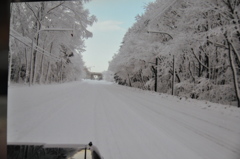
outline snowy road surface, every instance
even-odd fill
[[[101,81],[83,81],[59,85],[39,86],[30,87],[14,85],[9,87],[8,114],[8,142],[27,142],[57,144],[82,144],[91,141],[97,146],[104,159],[240,159],[240,113],[239,109],[207,102],[187,99],[181,99],[167,95],[135,89]]]

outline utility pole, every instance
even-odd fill
[[[35,49],[36,51],[38,47],[36,44],[34,47],[34,40],[38,35],[39,37],[39,33],[43,31],[74,31],[75,27],[74,29],[70,28],[44,28],[46,29],[41,29],[36,32],[32,40],[31,53],[31,59],[30,74],[30,78],[29,85],[30,87],[33,83],[34,84],[36,76],[35,73],[36,75],[36,70],[34,71],[33,69],[36,69],[36,66],[35,64],[35,68],[33,68],[33,61],[32,63],[33,57],[33,53]],[[73,32],[71,35],[73,36]],[[35,47],[37,48],[34,48]]]
[[[8,72],[9,70],[8,75],[8,86],[10,86],[11,80],[11,71],[12,67],[11,69],[12,63],[12,52],[10,49],[9,54],[9,58],[8,56],[9,63],[8,70],[9,68]],[[11,47],[10,46],[10,48],[11,48]]]
[[[174,90],[175,76],[175,59],[173,54],[173,70],[172,83],[172,95],[174,95]]]
[[[155,92],[157,92],[157,80],[158,70],[157,72],[158,68],[157,70],[158,64],[158,58],[156,58],[156,61],[155,66],[156,64],[155,73]]]
[[[154,75],[155,79],[154,77],[155,82],[154,89],[156,93],[157,91],[157,81],[158,71],[157,66],[158,68],[158,58],[157,56],[156,61],[155,63],[150,62],[148,63],[155,64],[155,68],[154,66],[151,67],[154,74]]]
[[[63,76],[62,78],[63,74],[63,62],[61,58],[61,66],[60,77],[60,81],[62,84]]]
[[[31,86],[32,82],[32,78],[33,74],[32,70],[33,72],[33,54],[34,44],[32,39],[31,53],[30,56],[30,73],[29,86]]]

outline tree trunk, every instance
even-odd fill
[[[42,1],[41,6],[41,8],[37,15],[38,15],[37,26],[37,32],[36,30],[37,35],[36,40],[36,47],[39,45],[40,33],[39,31],[41,30],[41,24],[38,20],[40,20],[41,22],[42,18],[43,10],[44,6]],[[33,57],[33,65],[34,67],[33,72],[33,76],[32,83],[34,84],[36,80],[37,72],[36,73],[37,69],[37,50],[34,50]]]
[[[12,51],[10,46],[9,49],[10,47],[9,56],[9,63],[8,72],[9,70],[8,75],[8,87],[11,83],[11,78],[12,64]]]
[[[157,80],[158,72],[158,58],[156,58],[156,64],[155,62],[156,67],[155,72],[155,92],[157,92],[157,82],[158,78]]]
[[[33,79],[32,84],[35,84],[37,73],[36,75],[37,67],[37,51],[34,51],[34,55],[33,53],[34,57],[34,61],[33,59],[34,66],[33,73]]]
[[[238,104],[238,107],[240,107],[240,97],[238,83],[237,76],[236,67],[235,69],[233,58],[231,52],[231,45],[227,37],[226,38],[228,46],[229,59],[231,68],[232,69],[233,77],[235,91]]]
[[[140,80],[142,85],[142,89],[145,90],[144,81],[142,74],[142,69],[140,73],[139,72]]]
[[[27,55],[27,51],[25,47],[25,52],[26,64],[25,77],[25,81],[24,79],[26,85],[27,82],[28,76],[28,64]]]
[[[131,82],[129,75],[128,73],[129,86],[132,87]]]
[[[214,74],[213,79],[214,77],[215,84],[217,84],[217,81],[219,68],[214,68]],[[219,63],[219,60],[218,57],[219,59],[218,54],[218,47],[216,47],[216,65],[220,64]]]
[[[57,66],[57,82],[60,83],[61,77],[61,62],[60,65]]]
[[[48,62],[48,67],[45,81],[47,84],[48,82],[50,70],[50,62]]]
[[[195,78],[191,70],[191,62],[189,62],[189,68],[188,66],[190,74],[193,79],[194,84],[195,82]],[[194,68],[194,67],[193,66],[193,68]]]
[[[207,67],[206,68],[207,74],[206,78],[209,79],[210,77],[210,73],[209,62],[209,58],[205,52],[206,65]]]
[[[32,72],[33,66],[33,51],[34,47],[33,49],[34,45],[32,40],[32,45],[30,57],[30,75],[29,82],[29,86],[31,86],[32,82],[33,70]]]
[[[47,84],[49,77],[51,65],[49,61],[48,63],[48,68],[46,76],[46,79],[45,81]],[[52,49],[53,45],[53,42],[51,42],[50,50],[49,53],[51,54]]]
[[[18,71],[19,69],[17,77],[17,83],[20,83],[21,75],[21,69],[22,69],[21,65],[22,67],[21,63],[21,59],[18,55],[19,60],[19,64],[20,64]]]
[[[175,76],[175,59],[173,54],[173,70],[172,83],[172,95],[174,95],[174,91],[176,90],[174,90]]]
[[[200,61],[199,63],[198,76],[200,79],[201,75],[201,71],[202,67]],[[201,62],[201,52],[199,50],[199,59]]]
[[[63,77],[62,79],[63,73],[63,61],[61,59],[61,63],[60,74],[60,83],[62,83],[62,81]]]
[[[43,53],[41,60],[40,74],[39,80],[39,84],[41,84],[42,80],[42,75],[43,77],[42,73],[43,75],[43,67],[44,59],[44,55]]]

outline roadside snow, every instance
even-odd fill
[[[86,81],[67,83],[60,85],[39,85],[31,87],[16,85],[10,85],[8,95],[8,134],[7,139],[8,143],[17,142],[45,143],[50,144],[86,144],[91,141],[96,145],[105,159],[124,159],[122,158],[137,159],[156,158],[163,159],[240,159],[240,109],[232,106],[218,104],[190,99],[175,97],[166,94],[144,91],[139,89],[120,86],[112,83],[101,81]]]

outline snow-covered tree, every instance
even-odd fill
[[[237,101],[240,105],[239,96],[239,74],[240,62],[239,57],[240,45],[239,14],[240,0],[182,0],[178,1],[157,0],[148,4],[145,8],[145,14],[136,16],[136,22],[128,31],[123,39],[122,45],[118,53],[113,58],[109,65],[109,70],[115,74],[115,81],[121,84],[147,89],[153,90],[155,85],[155,81],[157,78],[157,89],[159,92],[170,93],[175,86],[174,94],[193,98],[210,100],[216,102],[235,104]],[[173,69],[173,56],[175,60],[175,69]],[[156,66],[156,60],[158,61]]]
[[[84,8],[84,3],[88,2],[88,0],[82,0],[78,1],[48,2],[18,3],[11,3],[11,30],[10,53],[12,60],[12,71],[11,80],[16,82],[35,83],[35,82],[42,83],[77,80],[83,76],[83,69],[84,65],[81,54],[85,49],[84,40],[87,38],[92,37],[92,33],[87,30],[87,26],[91,26],[96,21],[96,17],[91,15],[88,10]]]

